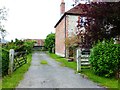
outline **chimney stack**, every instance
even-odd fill
[[[65,4],[64,0],[61,0],[60,11],[60,15],[63,15],[65,12]]]

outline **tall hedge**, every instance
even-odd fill
[[[1,53],[2,57],[2,77],[8,74],[9,61],[9,51],[6,50],[2,48],[2,55]]]
[[[112,38],[111,41],[107,41],[105,40],[102,42],[99,41],[91,50],[90,58],[90,62],[93,70],[95,73],[96,74],[100,76],[109,77],[115,76],[116,74],[117,73],[118,73],[120,66],[120,44],[114,44]]]

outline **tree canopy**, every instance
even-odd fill
[[[45,48],[48,49],[49,52],[52,52],[52,50],[55,46],[55,34],[53,33],[49,34],[48,34],[45,40]]]
[[[83,44],[84,47],[84,45],[91,46],[91,45],[99,40],[102,41],[104,39],[109,39],[113,37],[114,39],[115,37],[120,35],[120,2],[100,2],[98,3],[92,3],[89,5],[85,4],[87,5],[83,7],[85,8],[81,8],[84,9],[85,12],[88,12],[83,16],[87,17],[86,22],[84,22],[84,23],[86,30],[84,37],[85,38],[85,42],[81,43]],[[81,35],[81,34],[82,33],[78,34]]]
[[[7,32],[4,28],[4,25],[2,25],[2,22],[7,20],[7,18],[6,18],[8,13],[7,12],[8,10],[4,7],[0,9],[0,33],[3,40],[4,38],[7,34]]]

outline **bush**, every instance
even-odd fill
[[[3,77],[4,76],[8,74],[9,60],[9,51],[10,49],[14,49],[16,53],[17,52],[26,51],[27,49],[27,53],[31,53],[32,52],[33,44],[34,46],[34,41],[24,41],[16,39],[16,41],[15,42],[11,42],[3,45],[1,49],[0,47],[0,52],[1,50],[0,55],[0,59],[2,59],[0,62],[2,61],[2,73],[1,71],[0,74],[1,72]]]
[[[4,48],[8,50],[13,49],[16,51],[14,52],[26,51],[26,49],[29,54],[30,52],[31,54],[34,43],[34,41],[24,41],[16,39],[16,41],[14,42],[10,42],[5,45],[3,45],[3,49]]]
[[[95,73],[96,74],[100,76],[109,77],[115,76],[118,71],[118,64],[120,64],[120,44],[113,44],[113,40],[111,38],[111,41],[107,41],[105,40],[102,42],[99,41],[91,50],[90,58],[90,62],[93,70]]]
[[[1,53],[2,57],[2,77],[8,74],[9,61],[9,51],[8,51],[4,49],[2,49],[2,55]]]
[[[34,45],[34,41],[25,41],[23,47],[24,50],[27,50],[27,53],[31,53]]]

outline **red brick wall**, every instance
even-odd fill
[[[58,55],[65,57],[65,17],[64,17],[61,22],[60,22],[56,28],[56,34],[55,41],[56,39],[55,44],[55,53]]]
[[[67,15],[62,19],[62,21],[58,24],[58,26],[56,27],[56,36],[55,36],[55,39],[56,41],[55,41],[55,52],[58,55],[65,57],[65,54],[66,54],[66,58],[68,53],[67,53],[67,50],[65,51],[66,47],[65,47],[65,17],[66,17],[66,37],[68,37],[69,30],[70,26],[73,26],[71,24],[73,24],[74,21],[76,22],[77,20],[75,21],[74,18],[69,17],[69,15]],[[75,30],[72,31],[75,32]],[[75,26],[75,25],[74,25]],[[65,53],[66,52],[66,53]]]
[[[36,44],[34,45],[40,46],[44,46],[44,39],[32,39],[36,41]]]

